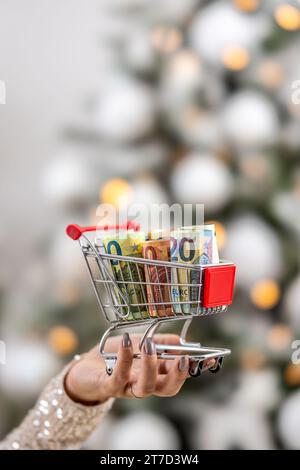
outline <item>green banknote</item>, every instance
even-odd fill
[[[145,281],[143,265],[132,261],[111,260],[112,269],[120,290],[130,304],[130,314],[127,320],[141,320],[149,317],[146,305],[136,305],[138,304],[145,304],[147,301],[146,289],[144,284],[137,284]],[[126,234],[118,235],[119,233],[111,234],[103,239],[103,243],[106,253],[131,257],[142,258],[142,247],[145,240],[145,236],[144,232],[140,232],[128,231]],[[121,303],[124,303],[121,296],[119,295]],[[127,310],[123,308],[123,314]]]

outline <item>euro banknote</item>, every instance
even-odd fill
[[[161,265],[154,264],[145,264],[145,275],[147,283],[147,296],[149,304],[149,312],[151,317],[162,316],[168,316],[173,315],[171,300],[171,288],[170,290],[171,272],[170,267]],[[170,238],[158,238],[160,239],[146,241],[143,245],[143,255],[145,259],[164,261],[170,261]]]
[[[119,288],[125,298],[127,298],[130,305],[130,313],[127,319],[138,320],[148,318],[148,313],[146,305],[147,301],[147,297],[145,285],[145,278],[143,265],[134,261],[116,260],[111,260],[110,263]],[[125,234],[117,235],[119,233],[111,234],[103,239],[103,243],[106,253],[115,255],[142,258],[142,248],[145,241],[145,236],[144,232],[139,232],[129,231]],[[123,304],[122,297],[119,295],[120,300]],[[125,313],[126,307],[121,310]]]
[[[200,266],[218,261],[218,256],[215,238],[215,229],[213,224],[209,225],[184,227],[171,233],[171,260],[181,263],[186,263],[196,266],[192,269],[172,268],[172,281],[175,284],[172,291],[174,303],[179,300],[182,304],[176,304],[175,311],[179,313],[197,313],[199,309],[201,292],[200,288],[202,272]]]

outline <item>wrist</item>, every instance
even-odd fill
[[[77,388],[74,384],[72,378],[71,370],[69,370],[66,374],[63,381],[64,388],[65,392],[70,399],[74,402],[85,406],[95,406],[101,403],[99,400],[93,400],[89,398],[88,398],[81,393],[78,392]]]
[[[88,367],[88,360],[85,358],[74,363],[67,372],[64,378],[64,388],[67,395],[74,402],[87,406],[94,406],[99,405],[107,401],[110,397],[105,389],[105,384],[100,384],[100,381],[95,379],[94,375],[96,371]]]

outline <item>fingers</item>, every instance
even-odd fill
[[[155,335],[154,336],[154,342],[156,343],[165,344],[169,344],[176,345],[180,344],[180,339],[178,335],[174,334],[157,334]]]
[[[145,398],[153,394],[156,391],[158,362],[155,345],[151,338],[147,338],[145,342],[141,357],[141,368],[140,373],[136,382],[131,385],[131,389],[134,395],[140,398]]]
[[[121,343],[119,346],[118,357],[114,368],[113,373],[110,379],[110,385],[112,390],[116,396],[123,394],[130,377],[131,368],[133,360],[133,352],[132,343],[128,333],[124,333]]]
[[[177,345],[180,343],[179,338],[179,336],[175,334],[155,334],[153,338],[154,343],[167,344],[172,344]],[[132,342],[134,349],[138,348],[140,342],[142,338],[142,335],[138,334],[132,334],[131,337]],[[107,346],[107,350],[108,350],[112,347],[109,343]],[[116,337],[112,339],[116,339],[118,337]]]
[[[163,359],[159,359],[158,362],[158,374],[167,374],[172,366],[171,362],[173,361]]]
[[[168,396],[173,396],[177,394],[183,385],[188,375],[189,367],[189,360],[188,356],[181,356],[181,357],[173,361],[172,365],[170,369],[166,375],[160,375],[157,382],[156,395],[165,397]]]
[[[203,372],[208,370],[216,366],[217,361],[215,360],[217,359],[211,358],[206,360],[205,360],[203,364],[202,370]]]
[[[159,335],[154,335],[154,342],[161,345],[166,345],[170,346],[172,345],[176,346],[180,345],[180,339],[178,335],[174,334],[157,334]],[[168,348],[168,352],[172,354],[176,354],[181,355],[183,351],[177,351],[170,348]]]
[[[158,334],[154,336],[154,342],[164,344],[179,344],[179,336],[175,334]],[[119,346],[120,340],[120,336],[115,336],[107,339],[105,346],[105,352],[110,353],[115,352]],[[142,335],[140,334],[131,334],[131,338],[133,349],[137,349],[139,345]],[[86,354],[89,356],[95,358],[99,358],[99,346],[96,346]]]
[[[158,368],[158,373],[161,374],[166,374],[169,372],[173,365],[172,366],[172,362],[173,361],[160,359],[159,361]],[[208,359],[203,362],[202,372],[206,371],[215,367],[217,363],[216,359],[212,358]]]
[[[155,395],[162,396],[174,396],[179,392],[185,381],[189,376],[189,371],[190,361],[188,356],[181,356],[180,358],[173,361],[160,361],[158,369],[160,374],[165,374],[163,375],[159,375],[157,383],[157,386]],[[202,373],[214,367],[217,361],[213,357],[203,362]]]

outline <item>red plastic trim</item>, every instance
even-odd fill
[[[81,236],[83,233],[92,231],[103,230],[128,230],[130,229],[135,231],[139,231],[140,229],[140,225],[134,221],[130,220],[125,223],[126,224],[116,225],[94,226],[82,227],[76,224],[71,224],[67,226],[66,231],[67,235],[72,239],[74,240],[78,240]]]
[[[217,266],[207,267],[204,270],[204,281],[203,304],[204,308],[209,308],[224,305],[229,305],[232,303],[235,278],[236,266],[232,265],[225,265],[221,265]]]

